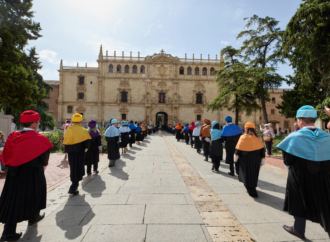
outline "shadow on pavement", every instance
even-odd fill
[[[106,183],[102,180],[101,176],[97,178],[99,179],[93,179],[93,186],[87,186],[87,185],[82,187],[82,190],[90,194],[93,198],[101,197],[104,190],[105,192],[106,188]]]
[[[56,166],[62,169],[66,169],[69,168],[69,162],[66,160],[62,160],[60,164]]]
[[[129,176],[123,169],[125,166],[126,168],[126,164],[125,162],[121,160],[117,160],[116,165],[113,167],[109,167],[110,173],[108,174],[119,179],[124,180],[128,180]]]
[[[27,241],[40,242],[42,238],[42,235],[38,236],[37,237],[38,233],[38,224],[36,224],[36,225],[32,227],[29,231],[27,231],[19,241]]]

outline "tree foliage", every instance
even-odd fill
[[[226,108],[230,111],[235,112],[235,123],[238,124],[238,119],[239,113],[246,112],[247,115],[251,115],[253,111],[254,111],[260,108],[256,94],[255,96],[256,88],[255,81],[251,79],[251,75],[248,75],[247,69],[247,65],[239,61],[240,56],[239,51],[230,46],[222,49],[221,54],[224,58],[224,62],[220,64],[221,68],[219,71],[216,71],[217,77],[216,82],[218,83],[219,93],[217,97],[213,101],[208,104],[207,109],[212,111],[217,110],[221,108]]]
[[[4,17],[0,27],[0,36],[3,42],[0,46],[0,109],[1,109],[9,105],[15,109],[22,110],[31,106],[35,107],[37,101],[42,99],[45,95],[45,88],[38,88],[38,82],[35,78],[34,69],[31,65],[31,61],[29,55],[23,50],[29,40],[35,40],[42,36],[38,33],[41,31],[40,24],[33,21],[33,12],[31,11],[32,5],[32,0],[0,0],[0,14]]]
[[[284,63],[283,57],[279,54],[281,48],[283,32],[278,26],[279,22],[274,19],[269,17],[261,18],[255,15],[250,18],[243,19],[248,21],[245,27],[249,30],[242,31],[238,34],[237,39],[246,37],[241,48],[241,52],[243,55],[243,60],[248,63],[250,69],[249,72],[253,74],[253,78],[257,82],[258,92],[260,98],[265,122],[268,123],[268,117],[266,109],[267,93],[267,89],[270,88],[274,89],[279,87],[284,79],[280,75],[276,73],[276,67],[278,63]],[[256,29],[250,29],[253,25],[257,25]]]

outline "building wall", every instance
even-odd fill
[[[59,89],[59,81],[44,81],[47,83],[52,86],[53,90],[50,90],[49,96],[50,97],[43,100],[49,104],[49,113],[54,117],[57,122],[58,120],[58,107]]]

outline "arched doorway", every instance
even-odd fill
[[[159,125],[167,125],[168,123],[168,116],[166,112],[158,112],[156,115],[156,124]]]

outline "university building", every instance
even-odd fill
[[[60,125],[69,117],[77,112],[83,114],[84,118],[83,122],[87,123],[90,119],[94,119],[106,126],[111,118],[115,118],[119,120],[132,120],[140,122],[167,123],[189,123],[193,121],[201,121],[205,118],[224,124],[224,120],[227,115],[235,117],[233,113],[223,109],[214,112],[206,110],[206,105],[218,95],[218,88],[215,79],[214,71],[219,70],[222,57],[213,59],[192,56],[192,58],[180,58],[167,54],[163,50],[150,56],[141,57],[139,52],[138,57],[129,56],[114,54],[110,56],[107,50],[104,54],[101,46],[98,58],[98,67],[65,66],[61,60],[59,72],[59,82],[48,82],[55,87],[56,93],[47,101],[51,103],[56,102],[57,108],[52,105],[50,109],[56,115],[56,119]],[[294,119],[286,119],[280,115],[275,107],[281,101],[280,94],[284,91],[280,90],[270,91],[272,102],[267,104],[267,111],[271,122],[281,127],[293,128]],[[251,120],[257,124],[264,122],[261,111],[256,111],[251,116],[239,115],[239,122],[240,126]]]

